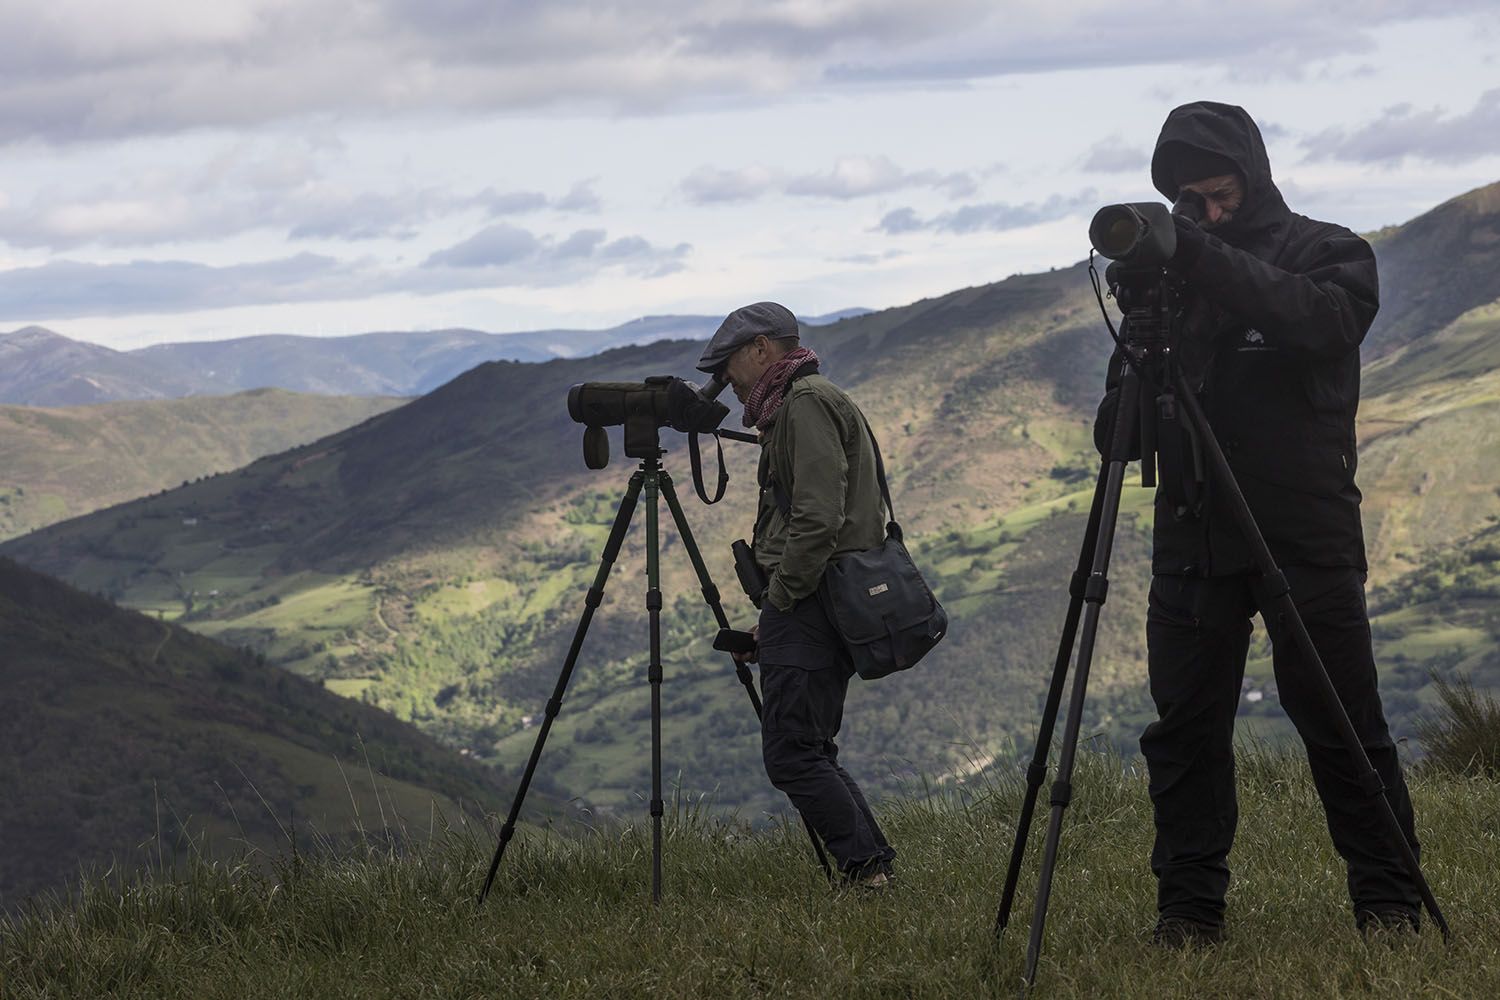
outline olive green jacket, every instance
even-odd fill
[[[784,612],[815,591],[828,563],[837,556],[878,546],[884,540],[886,518],[877,475],[874,449],[863,416],[851,398],[824,376],[813,373],[796,379],[768,429],[761,435],[762,450],[758,476],[761,488],[753,542],[757,562],[768,572],[768,602]],[[778,483],[790,504],[790,517],[783,517],[772,483]]]

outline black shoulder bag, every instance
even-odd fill
[[[816,593],[844,644],[860,677],[870,681],[913,666],[945,636],[948,618],[908,554],[894,511],[879,445],[867,421],[863,421],[875,454],[877,474],[886,511],[891,513],[883,543],[876,548],[845,554],[829,562]],[[790,501],[779,482],[772,483],[784,517],[790,518]]]

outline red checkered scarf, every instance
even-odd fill
[[[768,429],[773,418],[784,400],[793,375],[797,369],[810,362],[817,364],[818,356],[811,348],[799,347],[788,353],[768,367],[751,391],[744,405],[743,425],[747,427],[754,427],[763,432]]]

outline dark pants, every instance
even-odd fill
[[[1230,874],[1227,862],[1237,823],[1232,734],[1256,603],[1252,576],[1201,579],[1159,575],[1152,580],[1147,626],[1150,690],[1160,718],[1143,733],[1140,746],[1148,762],[1157,833],[1150,863],[1158,881],[1158,905],[1161,915],[1222,923]],[[1347,864],[1349,892],[1356,911],[1416,913],[1421,901],[1385,831],[1378,804],[1361,791],[1352,757],[1285,623],[1274,612],[1265,623],[1274,648],[1274,669],[1280,702],[1301,735],[1334,845]],[[1387,795],[1409,842],[1416,847],[1412,806],[1382,709],[1364,599],[1363,574],[1356,569],[1285,568],[1294,601],[1365,751],[1387,789]]]
[[[835,738],[841,726],[844,700],[853,667],[815,595],[798,602],[790,612],[782,612],[767,604],[760,616],[759,653],[763,707],[762,728],[764,765],[772,784],[786,794],[827,847],[841,872],[852,877],[888,870],[897,852],[889,846],[857,784],[839,764]]]

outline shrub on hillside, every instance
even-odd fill
[[[1500,778],[1500,705],[1491,694],[1476,690],[1467,675],[1457,675],[1451,682],[1433,672],[1432,679],[1442,703],[1436,714],[1417,720],[1416,733],[1426,752],[1426,765],[1440,771]]]

